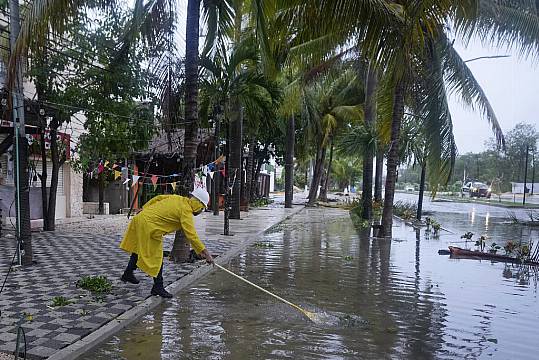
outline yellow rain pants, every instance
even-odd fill
[[[119,247],[129,253],[138,253],[137,267],[152,277],[157,277],[163,260],[163,236],[181,229],[197,255],[204,250],[205,246],[199,238],[195,228],[193,213],[203,210],[203,204],[195,198],[188,198],[177,195],[161,195],[153,198],[145,204],[142,211],[133,217]]]

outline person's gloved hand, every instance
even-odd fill
[[[214,262],[213,258],[210,253],[209,253],[207,249],[204,249],[201,253],[205,258],[207,263],[209,264],[213,264]]]

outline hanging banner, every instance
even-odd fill
[[[217,164],[219,164],[223,162],[224,160],[225,162],[225,157],[226,156],[222,155],[212,163]]]
[[[133,182],[132,186],[133,186],[138,183],[138,181],[140,177],[139,175],[133,175]]]

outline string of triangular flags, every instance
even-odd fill
[[[100,174],[105,171],[110,171],[114,173],[114,181],[122,177],[124,178],[123,184],[126,185],[132,180],[131,186],[138,184],[140,179],[144,177],[145,173],[141,171],[136,174],[134,170],[132,170],[125,166],[122,166],[116,163],[112,164],[109,168],[110,161],[100,161],[97,168],[87,174],[91,177],[93,177],[94,173]],[[212,179],[220,164],[225,163],[226,158],[223,154],[220,157],[210,163],[199,167],[195,169],[196,174],[200,182],[203,177],[209,176]],[[159,182],[160,179],[171,178],[175,178],[182,175],[178,173],[174,173],[169,175],[161,175],[146,173],[146,178],[150,178],[150,183],[144,183],[141,185],[146,185],[153,186],[154,191],[159,186],[167,187],[169,184],[171,187],[174,192],[179,181],[165,182]],[[223,177],[225,174],[225,168],[218,169]]]

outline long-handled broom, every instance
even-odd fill
[[[309,320],[314,322],[316,318],[316,314],[305,310],[298,306],[280,297],[261,287],[255,284],[227,269],[218,264],[214,263],[218,268],[222,270],[248,284],[285,303],[299,311],[309,319]]]

